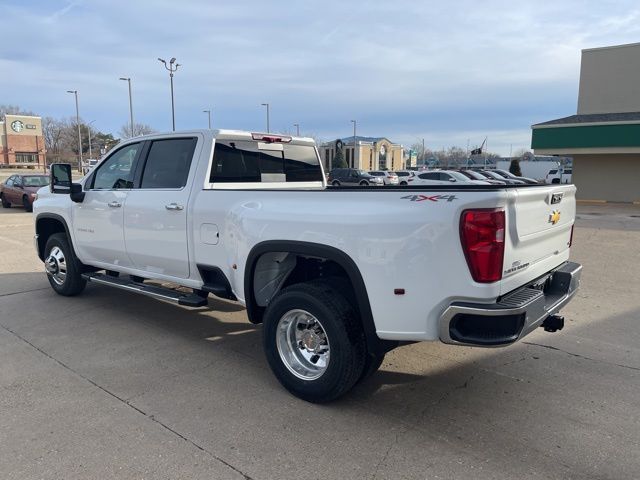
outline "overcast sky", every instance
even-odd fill
[[[328,140],[352,134],[351,118],[358,121],[358,135],[383,136],[408,146],[422,138],[431,149],[479,144],[487,135],[489,149],[503,154],[530,145],[530,124],[572,114],[576,111],[581,49],[640,41],[640,2],[636,1],[405,1],[324,1],[85,0],[1,0],[3,42],[0,47],[0,103],[16,104],[45,116],[75,116],[73,97],[65,91],[78,89],[81,117],[102,131],[116,133],[129,117],[126,83],[117,77],[132,77],[135,120],[162,131],[171,129],[169,76],[157,59],[176,57],[181,65],[175,77],[176,121],[178,129],[207,127],[205,109],[213,109],[213,128],[265,130],[264,102],[271,103],[271,131],[293,131],[293,123],[301,123],[301,130]]]

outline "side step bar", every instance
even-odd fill
[[[109,286],[141,294],[186,306],[193,307],[200,307],[208,305],[207,299],[193,293],[188,294],[163,287],[135,282],[128,277],[122,278],[107,275],[99,273],[86,273],[81,275],[87,281]]]

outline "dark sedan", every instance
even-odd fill
[[[33,202],[37,196],[36,195],[37,190],[45,186],[49,185],[49,177],[46,175],[12,175],[2,184],[0,184],[0,200],[4,208],[9,208],[14,204],[22,205],[27,212],[31,212],[33,208]]]

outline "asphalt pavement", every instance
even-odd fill
[[[388,354],[380,371],[341,400],[321,407],[298,400],[281,388],[269,370],[261,348],[260,327],[249,324],[243,309],[236,303],[211,299],[209,308],[190,309],[102,286],[90,285],[80,297],[64,298],[51,291],[32,245],[33,216],[17,208],[0,211],[0,473],[2,479],[355,479],[640,479],[640,206],[580,206],[571,257],[584,265],[582,289],[563,312],[567,322],[563,331],[551,334],[539,329],[517,345],[499,349],[454,347],[433,342],[407,345]]]

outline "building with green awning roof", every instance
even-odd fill
[[[532,126],[532,147],[536,154],[568,155],[573,157],[573,182],[578,188],[578,199],[585,200],[624,202],[640,202],[640,44],[617,46],[583,50],[577,114],[537,124]]]

